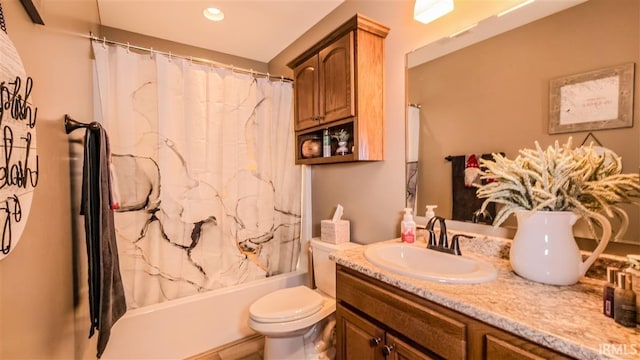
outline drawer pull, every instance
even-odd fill
[[[377,338],[371,338],[370,341],[370,345],[371,347],[375,347],[379,345],[382,341],[381,338],[375,337]]]
[[[382,349],[382,351],[385,357],[391,355],[392,350],[393,352],[394,346],[392,345],[384,345]]]

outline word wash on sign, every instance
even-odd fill
[[[22,221],[22,210],[20,202],[20,196],[26,194],[36,187],[38,182],[38,155],[35,156],[35,164],[29,163],[32,146],[32,133],[35,129],[37,114],[37,107],[32,108],[29,99],[33,86],[33,81],[31,77],[27,77],[23,90],[21,77],[16,77],[14,82],[0,82],[0,128],[2,136],[2,144],[0,144],[0,223],[2,227],[1,252],[6,255],[10,252],[12,244],[12,226]]]

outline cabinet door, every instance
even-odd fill
[[[391,334],[387,333],[386,338],[386,343],[388,353],[387,360],[434,360],[438,358],[428,356],[415,348],[396,337]]]
[[[326,123],[350,117],[355,116],[355,109],[354,62],[353,31],[351,31],[319,52],[319,89],[320,123]]]
[[[296,131],[305,129],[319,124],[318,109],[318,56],[314,56],[309,59],[294,69],[294,75],[295,87],[294,91],[295,101],[295,121],[294,126]]]
[[[343,307],[341,304],[337,304],[336,315],[337,355],[337,360],[359,360],[363,359],[380,360],[385,359],[382,350],[384,344],[385,331]]]

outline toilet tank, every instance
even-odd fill
[[[348,242],[349,243],[334,244],[322,241],[319,239],[315,238],[310,240],[313,254],[313,267],[316,287],[323,292],[331,297],[335,298],[336,294],[336,270],[335,262],[329,259],[329,254],[332,252],[341,251],[360,246],[359,244]]]

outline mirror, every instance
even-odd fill
[[[637,80],[640,61],[640,2],[634,0],[611,2],[607,0],[590,0],[544,14],[539,13],[527,18],[526,12],[536,13],[536,6],[544,7],[546,2],[535,2],[513,13],[523,17],[518,27],[509,18],[510,14],[500,18],[493,16],[482,21],[465,33],[437,41],[407,55],[408,71],[408,103],[420,105],[419,116],[419,136],[411,136],[411,119],[407,119],[407,149],[417,147],[417,166],[412,178],[417,185],[414,192],[417,215],[425,215],[425,205],[437,205],[436,214],[451,219],[453,211],[452,163],[444,159],[448,156],[467,156],[503,152],[510,158],[517,156],[518,149],[534,147],[537,140],[543,148],[557,141],[563,143],[572,136],[574,147],[595,139],[603,146],[610,148],[622,157],[624,173],[638,172],[640,153],[640,128],[638,124],[639,89],[634,92],[634,127],[600,130],[576,132],[549,134],[549,81],[553,79],[631,62],[636,64],[635,75]],[[624,206],[629,218],[629,228],[619,242],[640,244],[640,212],[637,206]],[[589,237],[585,224],[576,228],[577,236]],[[511,219],[504,227],[513,227],[516,219]],[[620,227],[619,221],[612,220],[612,226]]]

